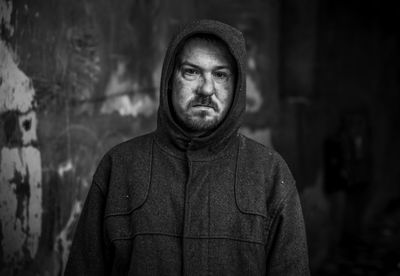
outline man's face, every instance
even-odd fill
[[[172,86],[172,104],[178,118],[188,130],[194,133],[199,134],[214,128],[223,120],[227,113],[232,102],[236,78],[233,58],[226,48],[226,46],[219,42],[214,43],[209,41],[198,39],[192,39],[185,44],[179,56],[174,70]]]

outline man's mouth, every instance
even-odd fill
[[[212,105],[204,104],[194,104],[196,105],[192,105],[192,107],[199,107],[210,108],[214,109],[216,108]]]
[[[197,96],[195,99],[190,102],[189,106],[193,108],[197,108],[202,109],[200,108],[208,109],[208,108],[212,109],[217,112],[218,112],[218,108],[217,104],[212,101],[211,97],[207,96]]]

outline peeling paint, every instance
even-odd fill
[[[0,34],[3,35],[3,29],[8,31],[10,36],[12,36],[14,31],[14,27],[11,24],[12,5],[12,1],[0,1],[0,23],[2,27],[1,29],[0,27]]]
[[[106,95],[109,97],[104,103],[100,111],[105,114],[109,114],[116,112],[123,116],[130,116],[136,117],[141,114],[146,116],[150,116],[156,112],[158,105],[159,104],[147,94],[137,91],[140,89],[138,83],[134,80],[126,77],[126,64],[122,62],[119,62],[116,70],[112,73],[106,88]]]
[[[38,250],[42,224],[42,179],[41,156],[40,151],[34,145],[37,141],[37,121],[34,103],[35,92],[31,80],[18,66],[18,58],[12,49],[4,40],[0,40],[0,115],[5,113],[10,119],[1,131],[8,133],[8,146],[2,145],[0,153],[0,246],[1,263],[7,267],[13,269],[24,266],[28,262],[34,259]],[[0,8],[1,38],[13,35],[14,28],[11,24],[12,1],[0,1]],[[1,267],[0,274],[4,272]]]
[[[16,263],[25,258],[33,258],[37,252],[41,230],[42,205],[41,176],[41,165],[40,152],[36,148],[29,146],[30,147],[12,148],[3,147],[1,151],[0,170],[0,191],[1,223],[3,238],[0,243],[3,251],[4,260],[7,264],[11,262]]]
[[[247,75],[246,80],[247,89],[246,100],[246,111],[250,113],[254,113],[260,110],[261,107],[263,102],[263,98],[261,93],[252,77],[249,75]]]
[[[93,96],[95,90],[95,86],[99,79],[101,72],[101,61],[98,48],[99,44],[100,36],[94,23],[91,20],[85,21],[78,25],[68,28],[66,32],[70,54],[64,57],[68,60],[63,60],[60,64],[67,65],[68,75],[69,81],[74,89],[72,89],[71,97],[76,100],[86,100]]]
[[[66,172],[73,170],[73,167],[72,162],[73,161],[69,160],[68,161],[62,164],[60,164],[57,171],[58,171],[58,175],[62,178]]]
[[[31,109],[33,105],[34,95],[34,91],[31,80],[18,68],[12,50],[7,47],[4,42],[0,40],[0,114],[6,111],[15,110],[25,113]]]
[[[37,142],[37,117],[35,112],[31,111],[30,112],[24,115],[19,116],[19,126],[22,133],[22,141],[23,145],[28,145]]]
[[[72,208],[71,213],[66,225],[58,235],[57,235],[54,246],[54,250],[59,254],[61,258],[61,262],[62,272],[64,272],[70,249],[72,242],[72,235],[73,227],[79,218],[80,213],[81,214],[83,202],[81,201],[75,201],[75,202]]]
[[[153,100],[147,95],[139,94],[141,95],[135,95],[131,97],[124,95],[117,98],[107,100],[107,101],[101,110],[103,113],[108,114],[115,112],[117,112],[122,116],[126,116],[130,115],[136,118],[140,114],[147,116],[149,116],[154,113],[155,109]]]

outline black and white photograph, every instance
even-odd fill
[[[276,276],[400,276],[400,56],[399,7],[391,1],[355,0],[218,0],[0,0],[0,276],[99,276],[103,275],[162,276],[229,275]]]

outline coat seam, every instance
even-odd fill
[[[106,194],[102,187],[98,184],[96,180],[93,180],[94,187],[95,185],[99,190],[101,194],[103,197],[104,199],[106,196]]]
[[[294,191],[288,191],[281,199],[277,205],[277,207],[275,211],[273,212],[272,213],[270,217],[271,219],[266,229],[268,233],[267,241],[265,245],[269,244],[269,243],[271,239],[271,234],[272,236],[271,230],[270,232],[272,226],[283,209],[283,207],[286,203],[289,197],[293,192]]]
[[[238,145],[237,153],[236,158],[235,170],[234,185],[234,192],[235,202],[238,209],[241,213],[251,215],[255,215],[260,216],[266,219],[268,218],[267,215],[257,212],[250,211],[248,210],[244,210],[240,205],[238,201],[237,194],[238,176],[238,167],[240,156],[239,158],[240,152],[240,148],[242,140],[240,138]]]
[[[241,242],[255,244],[264,246],[264,243],[260,241],[250,240],[226,236],[184,236],[180,234],[175,234],[159,232],[139,232],[132,235],[125,237],[114,238],[110,241],[112,242],[122,240],[132,240],[136,238],[137,236],[146,235],[156,235],[173,237],[177,238],[190,239],[195,239],[202,240],[206,239],[211,240],[219,240],[217,239],[226,240],[238,241]]]
[[[130,214],[144,205],[144,204],[147,200],[149,193],[151,185],[152,178],[153,162],[153,155],[154,137],[151,142],[149,154],[149,168],[148,183],[146,193],[142,201],[138,204],[129,210],[127,211],[122,211],[109,213],[104,215],[105,220],[110,217],[117,216],[129,215]]]

